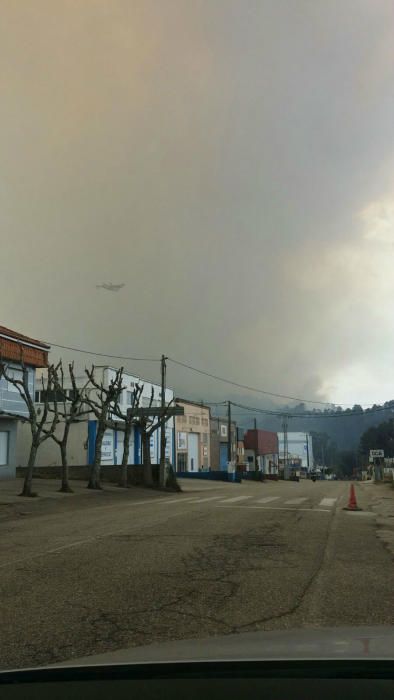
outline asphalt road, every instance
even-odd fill
[[[11,515],[0,522],[0,574],[1,608],[0,667],[5,668],[41,665],[122,648],[166,641],[254,631],[361,625],[391,624],[394,618],[393,557],[377,534],[376,518],[370,510],[369,488],[356,484],[357,497],[363,510],[357,513],[344,512],[349,490],[349,482],[219,484],[187,482],[183,494],[158,494],[137,489],[86,498],[62,495],[61,504],[38,503],[22,516]]]

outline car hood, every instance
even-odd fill
[[[330,659],[394,659],[394,626],[376,627],[353,627],[293,630],[289,631],[253,632],[214,637],[206,639],[173,641],[147,646],[130,648],[69,660],[56,666],[104,664],[172,662],[190,661],[281,660]]]

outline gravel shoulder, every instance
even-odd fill
[[[361,482],[362,489],[370,496],[371,508],[376,515],[377,536],[387,548],[390,553],[394,556],[394,486],[390,483],[375,483],[371,482],[365,484]]]

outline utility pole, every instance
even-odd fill
[[[288,417],[285,413],[282,418],[283,442],[283,452],[284,474],[284,480],[288,479]]]
[[[254,430],[257,430],[257,420],[258,419],[254,418]]]
[[[160,455],[159,478],[159,485],[164,487],[165,483],[165,458],[166,436],[166,422],[164,421],[165,401],[166,377],[166,357],[162,354],[161,361],[161,405],[162,413],[161,418],[162,418],[160,438]]]
[[[309,473],[310,462],[309,457],[309,440],[307,432],[305,435],[306,442],[307,460],[307,472]]]
[[[231,439],[231,401],[228,401],[228,434],[227,453],[228,463],[232,461]]]

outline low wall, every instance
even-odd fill
[[[242,479],[246,480],[257,481],[262,481],[265,479],[265,475],[260,471],[252,471],[246,472],[246,471],[242,473]]]
[[[177,472],[176,475],[177,478],[186,478],[208,480],[231,482],[235,482],[240,483],[242,480],[242,476],[241,472],[235,472],[235,479],[233,473],[229,473],[226,471],[201,471],[199,472]]]
[[[61,466],[36,466],[33,471],[33,479],[61,479]],[[121,466],[117,465],[105,465],[100,468],[101,481],[109,483],[119,483],[121,474]],[[129,485],[143,485],[143,465],[129,465],[127,472],[127,480]],[[77,466],[73,465],[69,467],[69,479],[88,481],[90,468],[86,465]],[[153,480],[157,483],[159,479],[159,465],[152,465]],[[26,472],[26,467],[17,467],[16,472],[16,477],[24,477]]]
[[[267,474],[261,471],[251,471],[247,472],[245,470],[242,474],[242,479],[256,481],[264,481],[269,480],[278,481],[279,478],[277,474]]]

